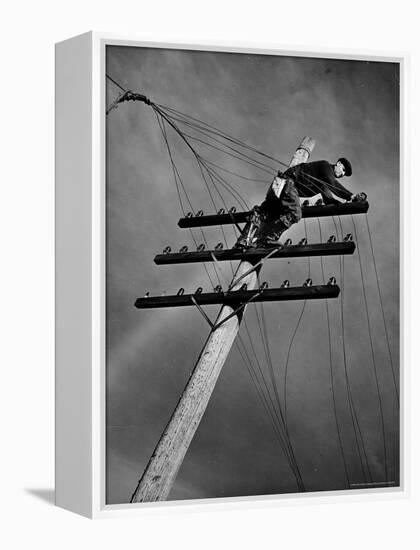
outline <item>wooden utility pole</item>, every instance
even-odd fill
[[[183,460],[198,426],[202,418],[222,368],[237,334],[245,308],[235,315],[231,315],[234,311],[230,305],[223,305],[214,325],[219,325],[223,320],[232,316],[211,332],[206,342],[173,414],[162,435],[132,497],[131,502],[146,502],[166,500],[169,494]],[[239,265],[232,282],[238,281],[231,289],[231,291],[239,290],[245,283],[248,289],[255,288],[257,280],[257,273],[250,262],[242,261]],[[311,138],[305,137],[296,151],[289,165],[291,167],[307,161],[316,143]]]

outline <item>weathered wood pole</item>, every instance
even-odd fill
[[[166,500],[169,494],[183,460],[198,426],[203,416],[219,375],[237,334],[244,311],[244,308],[239,314],[234,315],[215,330],[211,331],[172,416],[163,433],[132,496],[131,502],[149,502]],[[311,138],[305,137],[296,151],[289,165],[292,166],[307,161],[316,143]],[[237,291],[245,282],[248,289],[255,288],[257,279],[256,271],[252,271],[231,288]],[[244,261],[240,263],[233,279],[235,281],[252,268],[252,264]],[[217,324],[234,312],[231,307],[226,305],[222,307],[217,319]]]

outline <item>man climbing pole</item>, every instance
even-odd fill
[[[334,165],[324,160],[307,163],[302,163],[288,169],[283,173],[279,172],[271,184],[264,201],[260,206],[255,206],[245,227],[234,247],[243,249],[250,248],[269,247],[275,245],[282,234],[301,219],[302,215],[300,201],[300,197],[305,198],[320,194],[324,204],[340,204],[340,202],[334,195],[346,201],[363,201],[367,198],[365,193],[353,194],[335,179],[352,175],[352,166],[346,158],[340,157]]]

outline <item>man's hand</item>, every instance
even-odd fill
[[[351,202],[362,202],[366,201],[367,197],[366,193],[362,192],[351,196]]]

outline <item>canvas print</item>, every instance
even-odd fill
[[[112,504],[348,491],[390,489],[400,485],[400,370],[399,351],[400,63],[388,61],[108,45],[106,49],[106,420],[106,504]]]

